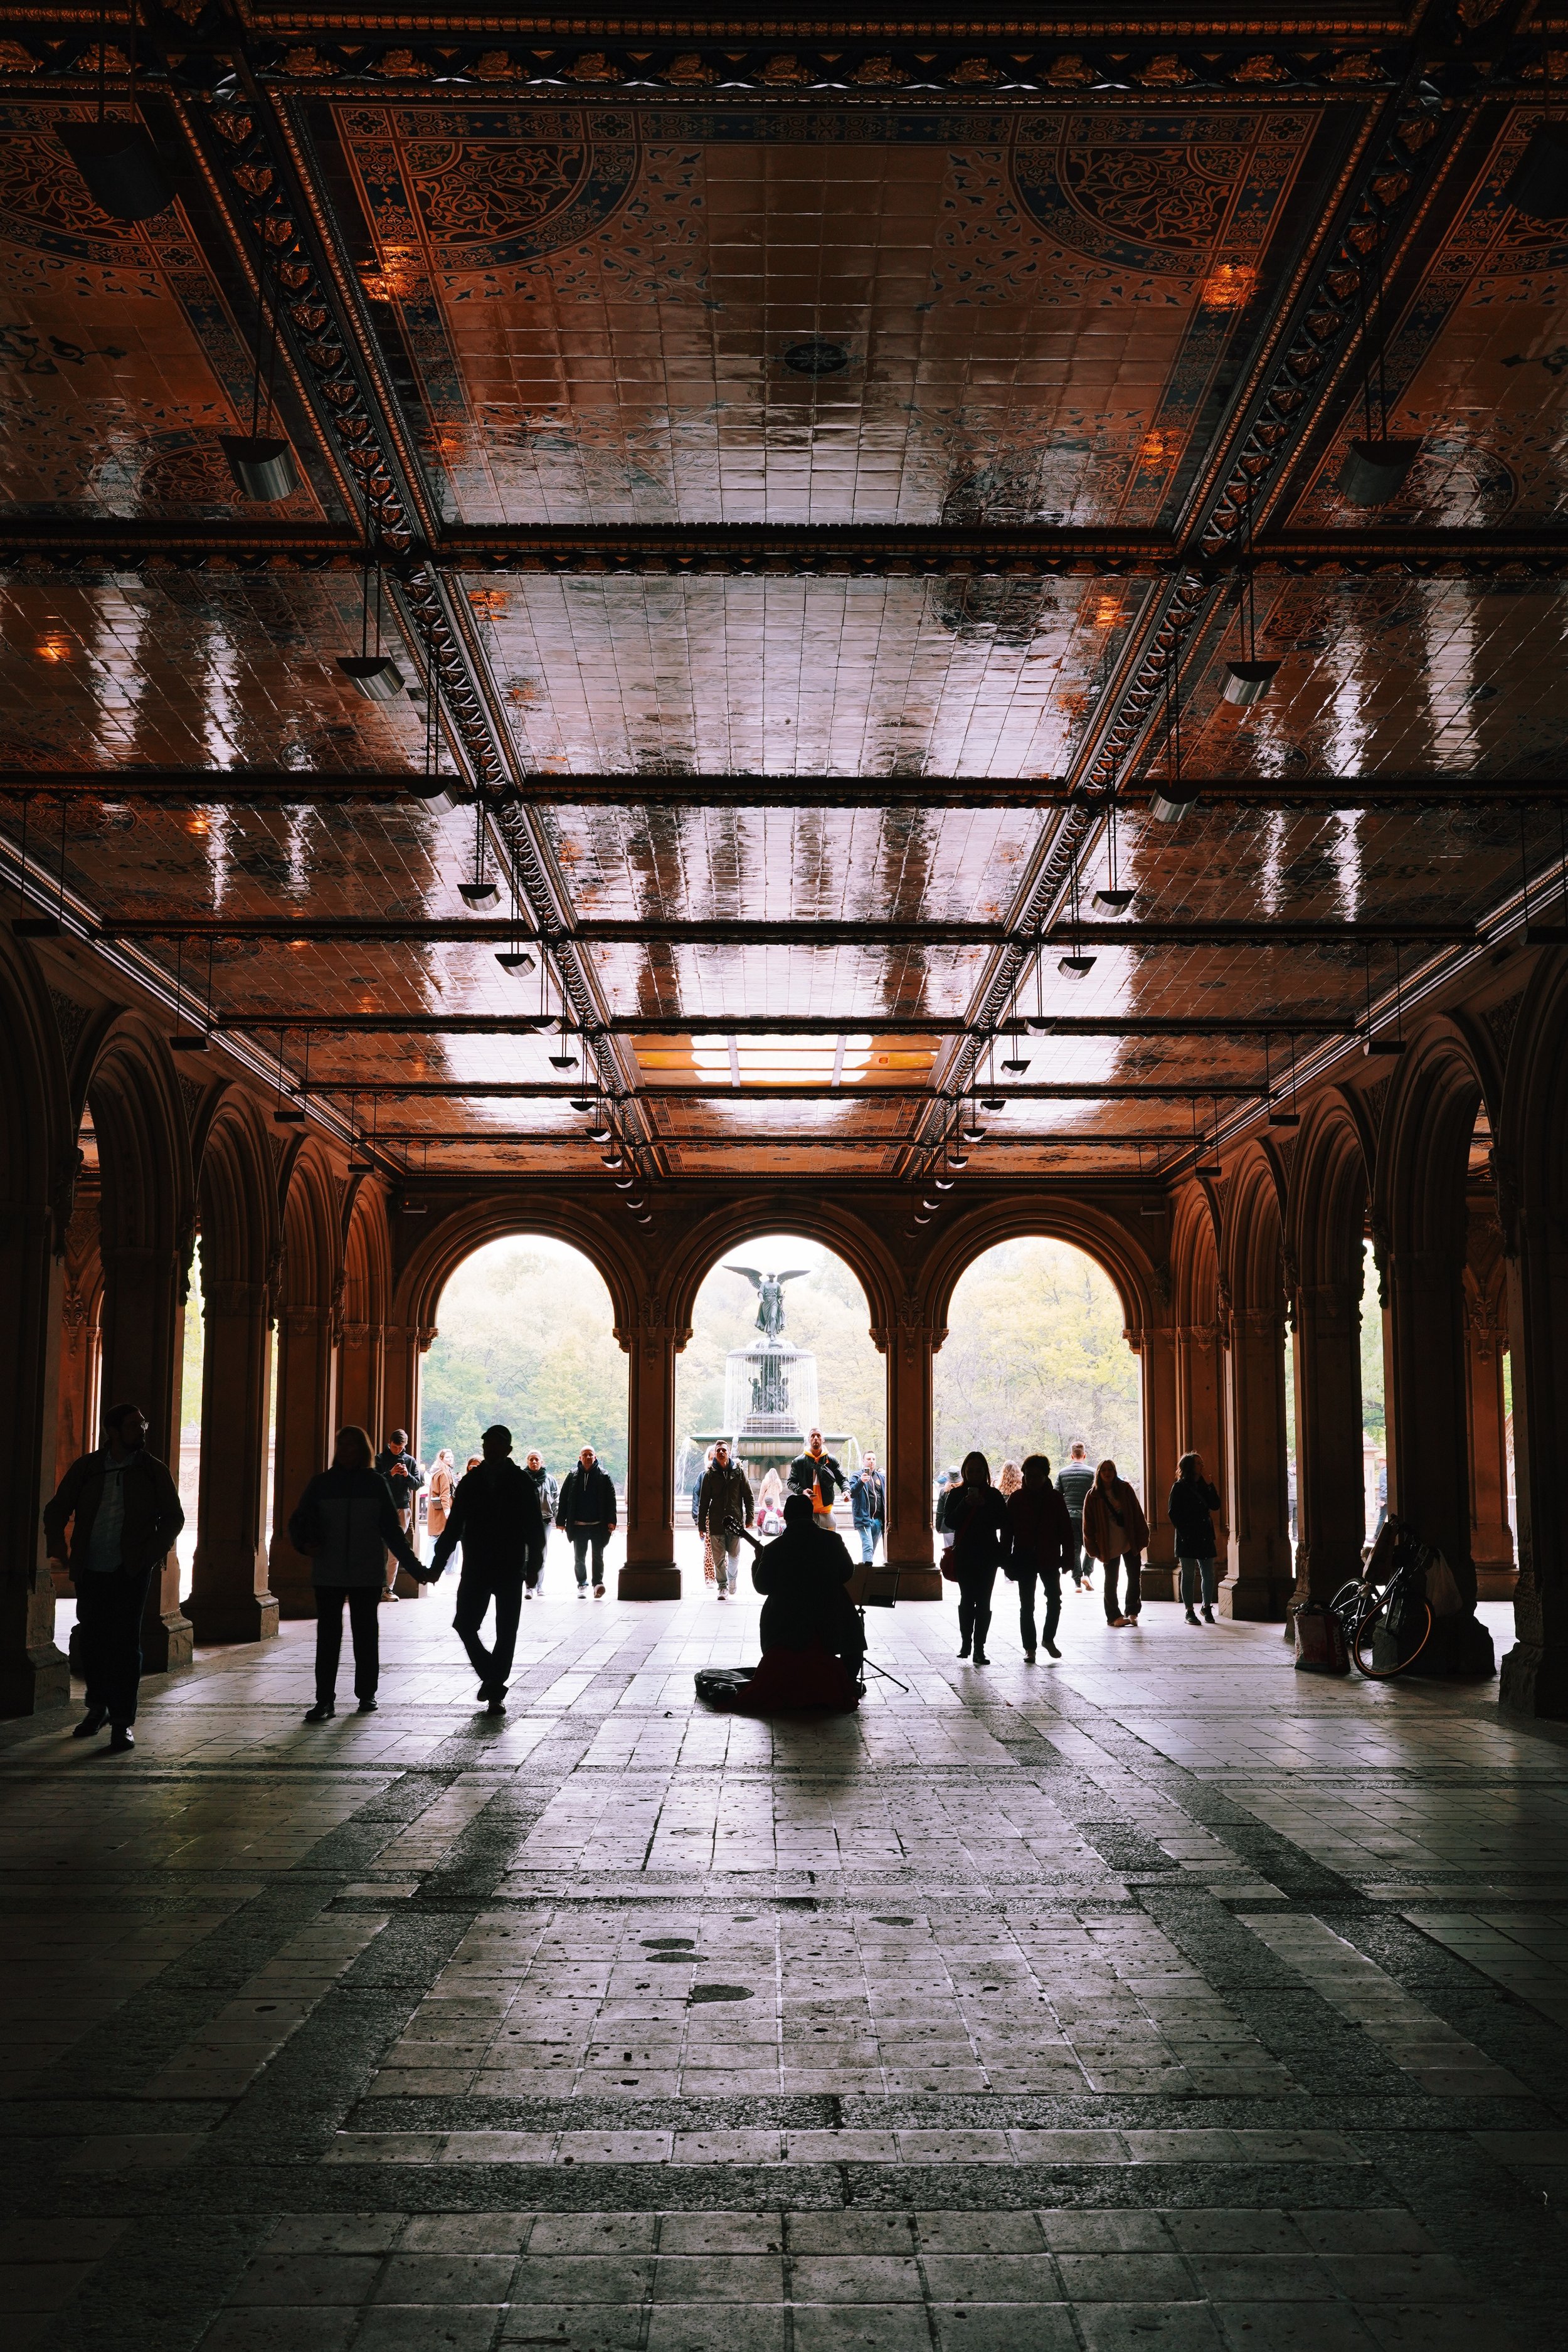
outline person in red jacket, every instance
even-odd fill
[[[1069,1554],[1076,1559],[1076,1536],[1065,1498],[1050,1482],[1050,1462],[1043,1454],[1031,1454],[1022,1462],[1021,1485],[1006,1498],[1007,1551],[1003,1572],[1018,1589],[1021,1636],[1026,1662],[1034,1663],[1037,1655],[1035,1601],[1037,1580],[1045,1594],[1044,1648],[1053,1660],[1060,1657],[1055,1640],[1061,1614],[1061,1566]]]

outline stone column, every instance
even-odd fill
[[[1215,1515],[1215,1533],[1218,1548],[1216,1565],[1222,1582],[1227,1575],[1226,1537],[1228,1532],[1227,1454],[1225,1440],[1225,1352],[1218,1321],[1175,1328],[1177,1433],[1176,1455],[1194,1450],[1203,1458],[1205,1475],[1221,1496],[1221,1511]],[[1158,1488],[1158,1502],[1163,1517],[1169,1489],[1169,1482]],[[1176,1462],[1170,1462],[1167,1482],[1176,1476]]]
[[[383,1364],[384,1339],[382,1328],[366,1322],[346,1321],[342,1325],[338,1383],[340,1423],[360,1425],[378,1442],[382,1421]]]
[[[55,1596],[44,1550],[40,1517],[43,1504],[54,1488],[63,1265],[53,1255],[53,1220],[47,1211],[17,1205],[0,1223],[0,1425],[7,1431],[8,1473],[0,1492],[0,1717],[23,1716],[69,1701],[69,1665],[54,1641]]]
[[[202,1643],[254,1641],[278,1634],[279,1604],[268,1588],[264,1524],[271,1339],[266,1283],[213,1281],[204,1291],[205,1322],[202,1406],[203,1443],[193,1583],[186,1612]]]
[[[1507,1511],[1507,1433],[1503,1373],[1508,1338],[1505,1297],[1492,1288],[1488,1296],[1466,1299],[1466,1372],[1471,1550],[1476,1569],[1479,1601],[1505,1601],[1513,1598],[1516,1578],[1513,1536]]]
[[[1442,1248],[1423,1250],[1396,1246],[1391,1255],[1385,1358],[1390,1511],[1408,1518],[1426,1541],[1436,1546],[1449,1561],[1467,1609],[1476,1602],[1476,1573],[1470,1549],[1471,1513],[1468,1488],[1468,1428],[1461,1254]]]
[[[396,1427],[408,1431],[410,1449],[418,1453],[422,1360],[437,1335],[435,1328],[388,1324],[376,1335],[377,1344],[372,1353],[381,1360],[381,1420],[364,1423],[376,1451],[383,1450]],[[400,1599],[421,1600],[435,1591],[398,1568],[393,1584]],[[416,1514],[411,1509],[408,1538],[417,1548]],[[331,1421],[338,1425],[352,1419],[340,1402]]]
[[[673,1485],[675,1464],[675,1365],[678,1334],[673,1327],[650,1318],[622,1339],[628,1358],[628,1434],[624,1564],[617,1574],[617,1597],[631,1600],[679,1600],[683,1581],[674,1554]]]
[[[1500,1705],[1522,1715],[1555,1720],[1568,1719],[1568,1489],[1563,1472],[1568,1458],[1568,1238],[1559,1216],[1536,1210],[1518,1216],[1517,1253],[1508,1264],[1519,1567],[1515,1596],[1516,1643],[1500,1662]]]
[[[1147,1326],[1142,1337],[1142,1420],[1143,1463],[1143,1504],[1151,1535],[1142,1580],[1142,1593],[1149,1600],[1175,1601],[1177,1591],[1173,1531],[1164,1514],[1165,1498],[1174,1476],[1178,1453],[1175,1335],[1168,1323]]]
[[[1359,1574],[1364,1536],[1359,1286],[1350,1282],[1300,1285],[1297,1295],[1295,1349],[1299,1542],[1292,1607],[1327,1601],[1342,1582]]]
[[[330,1307],[289,1309],[278,1317],[275,1344],[278,1350],[273,1516],[268,1581],[283,1618],[313,1617],[315,1611],[310,1560],[295,1551],[288,1535],[288,1522],[310,1479],[329,1464],[334,1416],[333,1356]],[[206,1457],[212,1447],[212,1433],[204,1433],[204,1489]]]
[[[1233,1619],[1276,1622],[1284,1617],[1293,1581],[1289,1529],[1283,1364],[1283,1316],[1276,1307],[1232,1309],[1227,1369],[1226,1515],[1229,1524],[1227,1574],[1220,1593],[1220,1612]]]
[[[149,1421],[149,1451],[165,1462],[177,1486],[179,1463],[179,1391],[184,1335],[183,1253],[174,1248],[128,1245],[103,1248],[104,1297],[100,1409],[120,1402],[138,1403]],[[190,1664],[194,1650],[193,1627],[180,1606],[180,1571],[177,1552],[173,1547],[150,1587],[142,1633],[145,1670],[151,1674]]]
[[[933,1528],[934,1354],[945,1335],[910,1317],[888,1335],[888,1460],[886,1467],[889,1519],[885,1536],[886,1567],[898,1571],[899,1600],[941,1600],[944,1586],[936,1560],[936,1539]]]

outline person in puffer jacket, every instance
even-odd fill
[[[343,1603],[349,1608],[354,1664],[354,1686],[361,1714],[376,1712],[379,1673],[379,1601],[387,1551],[417,1580],[429,1579],[403,1528],[387,1479],[374,1468],[374,1450],[366,1431],[352,1424],[337,1432],[331,1467],[310,1479],[289,1524],[289,1537],[296,1550],[310,1558],[317,1608],[316,1703],[303,1719],[308,1723],[324,1722],[335,1716],[335,1685],[341,1653]]]

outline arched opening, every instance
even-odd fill
[[[1005,1461],[1020,1462],[1027,1452],[1045,1452],[1058,1468],[1074,1441],[1083,1442],[1091,1463],[1112,1457],[1148,1508],[1144,1482],[1140,1358],[1128,1344],[1126,1313],[1116,1286],[1096,1259],[1067,1241],[1033,1236],[1001,1243],[976,1258],[956,1283],[948,1311],[946,1338],[936,1358],[934,1392],[937,1477],[974,1446],[987,1454],[995,1479]]]
[[[535,1448],[558,1484],[585,1444],[592,1444],[624,1500],[627,1461],[627,1372],[625,1354],[616,1336],[613,1300],[602,1276],[585,1254],[552,1237],[521,1233],[486,1243],[463,1258],[447,1278],[436,1307],[436,1330],[423,1366],[416,1451],[427,1465],[443,1446],[451,1450],[459,1476],[486,1427],[499,1422],[511,1429],[518,1459]]]
[[[868,1299],[852,1266],[822,1244],[790,1234],[763,1234],[736,1243],[710,1268],[692,1302],[689,1339],[676,1362],[675,1536],[677,1562],[703,1573],[708,1566],[693,1519],[696,1489],[715,1440],[722,1435],[742,1463],[757,1504],[782,1502],[789,1468],[815,1427],[848,1477],[871,1455],[886,1469],[887,1385],[885,1362],[870,1336]],[[852,1507],[841,1499],[834,1517],[847,1534],[852,1523]]]
[[[1370,1543],[1386,1517],[1388,1496],[1388,1452],[1382,1286],[1373,1242],[1369,1236],[1363,1241],[1359,1347],[1364,1537]]]

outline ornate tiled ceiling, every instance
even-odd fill
[[[1556,804],[1568,720],[1563,607],[1567,230],[1512,207],[1509,178],[1542,111],[1541,35],[1517,5],[1394,18],[973,24],[735,26],[715,19],[493,20],[178,4],[141,16],[136,103],[173,178],[169,207],[133,226],[97,209],[57,134],[128,100],[129,30],[0,7],[0,803],[8,875],[247,1056],[412,1176],[599,1170],[587,1127],[607,1115],[647,1174],[918,1175],[980,1091],[986,1167],[1046,1175],[1152,1174],[1335,1053],[1468,956],[1563,856]],[[1337,488],[1374,346],[1390,433],[1421,444],[1402,491],[1373,512]],[[274,505],[241,496],[217,436],[249,430],[258,353],[300,486]],[[381,625],[411,699],[362,700],[337,667],[360,647],[368,546],[384,563]],[[1251,543],[1258,654],[1281,665],[1268,698],[1244,710],[1221,698],[1244,621],[1230,590]],[[1178,741],[1201,800],[1175,826],[1151,813]],[[480,833],[495,902],[465,900]]]

